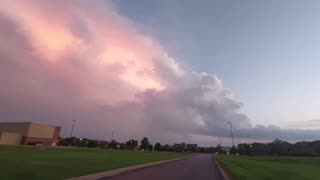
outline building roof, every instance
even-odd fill
[[[52,125],[48,124],[35,123],[35,122],[28,121],[30,122],[26,121],[24,122],[0,122],[0,126],[2,124],[32,124],[44,126],[59,127],[61,126]]]

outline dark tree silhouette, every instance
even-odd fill
[[[232,147],[229,152],[229,153],[234,155],[237,154],[237,150],[235,146],[232,146]]]
[[[141,140],[141,144],[140,149],[144,149],[145,151],[147,149],[149,144],[150,144],[148,139],[149,138],[145,137]]]
[[[148,150],[151,151],[153,150],[153,145],[149,144],[148,146]]]
[[[161,151],[161,144],[159,142],[155,144],[154,150],[159,151]]]
[[[135,140],[132,139],[128,141],[127,140],[126,145],[128,149],[136,149],[134,148],[138,147],[138,142],[139,141]]]

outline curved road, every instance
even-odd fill
[[[158,180],[223,180],[223,179],[214,160],[213,159],[212,155],[208,154],[199,154],[201,155],[196,155],[192,157],[180,160],[170,162],[141,169],[131,171],[111,177],[107,178],[102,178],[99,180],[143,180],[147,179]]]

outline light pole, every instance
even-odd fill
[[[76,120],[72,120],[72,127],[70,137],[73,137],[73,133],[75,125]]]
[[[227,123],[230,125],[231,132],[232,144],[234,148],[234,141],[233,132],[232,123],[230,122]]]
[[[111,140],[110,143],[113,139],[114,141],[114,130],[112,130],[111,136]]]

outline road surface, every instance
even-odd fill
[[[149,167],[132,171],[117,175],[113,177],[106,178],[102,178],[99,180],[149,180],[147,179],[154,180],[223,180],[223,179],[211,154],[200,154],[200,155],[196,155],[192,157],[163,164]]]

